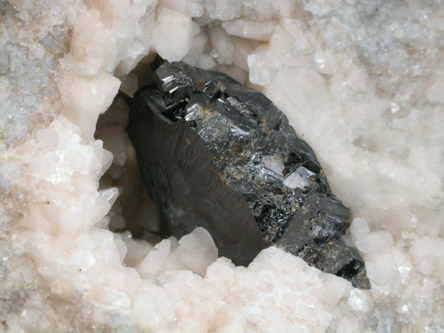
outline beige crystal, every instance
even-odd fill
[[[382,331],[388,327],[393,331],[442,331],[444,300],[443,145],[442,65],[443,53],[440,44],[442,30],[438,23],[444,9],[439,3],[428,6],[417,3],[382,3],[378,9],[382,22],[372,25],[361,18],[372,8],[350,1],[343,3],[316,1],[205,1],[191,0],[131,1],[112,0],[93,2],[71,2],[61,12],[58,1],[48,6],[17,1],[9,24],[23,20],[35,25],[16,29],[17,41],[30,49],[25,58],[40,57],[43,51],[28,40],[44,38],[36,32],[61,24],[71,32],[50,35],[68,39],[50,79],[58,89],[45,112],[54,120],[15,128],[18,132],[33,128],[22,143],[1,145],[0,187],[1,275],[0,331],[91,331],[99,328],[114,331],[245,332]],[[119,89],[131,95],[142,82],[149,82],[149,64],[154,58],[153,51],[170,60],[184,59],[194,65],[222,70],[263,91],[287,116],[299,135],[314,148],[335,192],[352,210],[354,218],[348,233],[364,257],[372,287],[369,291],[355,290],[346,280],[315,270],[299,258],[273,247],[262,251],[249,267],[235,267],[227,258],[220,258],[209,234],[201,228],[182,238],[161,240],[147,234],[148,241],[134,239],[129,231],[118,233],[110,231],[144,223],[149,231],[159,230],[158,219],[140,181],[134,155],[125,131],[128,110],[123,101],[115,97]],[[0,81],[2,106],[9,110],[12,92],[23,83],[13,81],[15,59],[0,53],[2,74]],[[39,15],[50,18],[39,25],[32,20]],[[5,46],[12,33],[2,34],[0,44]],[[281,167],[271,159],[269,167]],[[21,28],[30,36],[22,38]],[[410,53],[403,54],[405,44]]]

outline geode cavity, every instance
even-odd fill
[[[157,206],[170,234],[180,238],[198,226],[206,228],[211,234],[221,255],[231,258],[234,263],[246,265],[251,262],[260,250],[270,245],[282,247],[323,271],[335,274],[351,281],[354,286],[368,289],[369,285],[362,259],[356,249],[346,244],[342,238],[349,224],[349,211],[330,190],[326,178],[312,149],[296,135],[285,116],[263,94],[244,86],[222,73],[198,69],[181,62],[165,62],[155,72],[157,85],[141,88],[132,101],[128,130],[130,138],[136,150],[138,161],[147,189]]]

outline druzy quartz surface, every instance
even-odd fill
[[[275,245],[303,258],[308,263],[326,272],[335,274],[351,281],[353,285],[362,288],[369,287],[363,260],[357,251],[342,238],[349,224],[349,210],[331,191],[321,167],[312,149],[302,140],[297,137],[284,114],[276,108],[270,100],[256,90],[242,85],[225,74],[196,68],[181,62],[164,62],[155,72],[156,84],[141,89],[132,100],[128,132],[137,153],[138,162],[147,188],[159,210],[167,232],[179,238],[199,226],[205,227],[213,237],[221,255],[231,258],[234,263],[247,265],[266,246]]]

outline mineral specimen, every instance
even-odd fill
[[[351,281],[354,286],[368,289],[369,285],[362,258],[356,250],[344,242],[342,236],[348,227],[349,211],[330,190],[325,175],[311,148],[295,134],[286,117],[262,94],[237,82],[224,74],[195,68],[182,62],[164,62],[155,72],[157,85],[142,88],[132,100],[128,130],[130,138],[136,150],[138,161],[147,189],[158,207],[168,232],[179,238],[199,226],[205,227],[212,235],[221,255],[231,258],[236,264],[248,264],[264,248],[270,245],[282,247],[323,271],[335,274]]]

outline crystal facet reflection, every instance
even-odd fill
[[[142,88],[132,101],[128,131],[137,153],[138,161],[146,186],[157,206],[169,233],[177,237],[185,235],[198,226],[206,228],[212,235],[221,255],[231,258],[234,263],[247,265],[266,246],[275,245],[303,258],[308,263],[326,272],[332,273],[350,280],[354,286],[368,289],[369,285],[362,257],[341,238],[349,224],[349,211],[330,190],[326,178],[312,149],[296,136],[286,117],[263,94],[240,84],[224,74],[195,68],[180,62],[171,63],[165,62],[155,72],[157,85]]]

